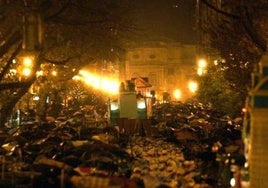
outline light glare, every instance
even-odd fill
[[[23,65],[27,67],[31,67],[33,63],[33,62],[32,58],[28,57],[25,57],[23,60]]]
[[[31,69],[29,68],[24,68],[22,72],[24,76],[27,76],[25,77],[30,76],[31,72]]]
[[[114,111],[119,109],[119,104],[116,102],[112,102],[111,101],[110,106],[111,111]]]
[[[52,74],[51,72],[52,76],[57,76],[57,71],[53,70],[55,71],[52,71]]]
[[[231,178],[230,183],[230,184],[233,188],[236,184],[236,182],[235,178]]]
[[[205,59],[200,59],[198,62],[198,67],[204,69],[207,65],[207,63]]]
[[[181,90],[177,89],[176,89],[173,94],[175,99],[177,100],[181,98]]]
[[[118,94],[119,90],[119,81],[117,80],[105,77],[100,77],[102,76],[92,74],[84,70],[80,70],[82,71],[79,71],[80,77],[81,80],[88,85],[96,89],[101,90],[105,92],[107,92],[111,94]]]
[[[146,107],[146,105],[145,100],[138,100],[137,103],[137,108],[140,109],[145,109]]]
[[[196,82],[192,81],[191,80],[188,84],[188,89],[189,87],[190,92],[195,93],[197,91],[198,85]]]

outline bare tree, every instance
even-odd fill
[[[240,99],[239,103],[243,104],[248,93],[248,90],[251,85],[251,73],[257,65],[262,54],[266,52],[267,40],[267,32],[268,22],[267,18],[268,10],[268,1],[259,0],[255,1],[251,0],[246,1],[242,0],[235,1],[227,0],[222,1],[200,0],[198,6],[197,13],[198,27],[200,30],[200,37],[201,53],[211,56],[216,59],[220,57],[220,63],[218,67],[224,70],[224,77],[232,90],[240,95]]]
[[[118,0],[114,1],[104,0],[99,1],[95,0],[75,1],[77,0],[65,0],[61,1],[53,0],[43,0],[39,1],[33,0],[16,0],[12,1],[4,0],[0,2],[0,64],[1,68],[0,75],[1,121],[1,127],[11,112],[14,106],[36,80],[35,74],[23,80],[11,73],[11,69],[17,69],[22,55],[30,53],[35,56],[35,64],[32,68],[32,72],[38,71],[43,63],[49,63],[66,68],[65,72],[69,72],[68,74],[60,75],[62,80],[66,79],[66,81],[76,74],[79,69],[85,65],[98,60],[103,59],[111,60],[119,57],[122,51],[124,42],[133,30],[133,26],[129,19],[128,14],[131,9],[131,5],[129,1]],[[35,19],[41,21],[37,27],[42,26],[41,30],[35,29],[25,30],[25,26],[22,21],[22,17],[30,13],[33,13]],[[32,40],[33,35],[37,35],[39,44],[28,50],[27,45],[34,43]],[[38,33],[33,32],[38,30]]]

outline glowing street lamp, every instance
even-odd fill
[[[82,71],[79,71],[79,77],[75,77],[75,79],[78,79],[84,81],[87,85],[91,86],[96,89],[104,91],[114,95],[117,95],[119,91],[119,84],[118,80],[106,77],[101,76],[99,75],[91,74],[91,73],[84,70],[80,70]]]
[[[22,72],[23,76],[26,76],[27,77],[31,75],[31,69],[26,67],[27,68],[23,68]]]
[[[206,68],[207,64],[206,60],[204,59],[200,59],[198,62],[198,67],[200,68],[204,68],[202,69]]]
[[[28,56],[24,56],[26,57],[23,57],[22,62],[22,75],[26,77],[27,77],[31,75],[34,61],[32,57]]]
[[[110,101],[109,99],[109,109],[110,123],[113,125],[117,125],[120,114],[120,109],[118,101]]]
[[[33,65],[33,59],[30,57],[24,57],[23,60],[23,65],[27,67],[29,67]]]
[[[174,99],[175,98],[177,100],[179,100],[180,99],[182,94],[181,95],[181,90],[177,89],[173,92]]]
[[[196,92],[198,88],[198,84],[194,81],[189,81],[188,86],[189,90],[191,93],[195,93]]]
[[[204,74],[207,66],[207,63],[205,59],[201,59],[198,61],[198,65],[197,74],[201,76],[202,75]]]
[[[52,76],[57,76],[57,72],[58,71],[54,70],[51,72]]]

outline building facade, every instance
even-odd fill
[[[188,88],[188,82],[194,78],[194,74],[196,74],[196,46],[192,45],[183,45],[179,43],[173,42],[152,41],[146,42],[133,44],[129,45],[125,55],[125,59],[120,68],[120,80],[129,80],[140,77],[148,78],[148,82],[152,85],[151,90],[154,90],[156,92],[156,96],[161,98],[162,94],[166,92],[170,94],[172,99],[172,97],[174,90],[179,89],[181,92],[181,96],[180,100],[188,98],[190,94]]]

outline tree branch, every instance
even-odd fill
[[[228,17],[235,18],[233,19],[238,19],[240,18],[239,15],[235,15],[227,12],[225,11],[223,11],[218,8],[210,3],[206,0],[201,0],[202,4],[203,3],[208,7],[216,12]]]
[[[44,21],[48,21],[52,20],[56,17],[57,17],[63,12],[67,9],[70,4],[70,0],[68,0],[67,3],[64,4],[61,9],[60,9],[52,15],[48,16],[44,18]]]
[[[20,88],[24,87],[29,85],[29,81],[25,82],[17,82],[3,83],[0,84],[0,91],[9,89]]]
[[[10,68],[12,64],[14,58],[17,56],[21,49],[21,41],[19,44],[8,60],[6,65],[4,67],[0,73],[0,79],[1,81]]]
[[[22,39],[20,32],[21,31],[15,31],[12,35],[11,33],[11,37],[9,37],[5,43],[0,47],[0,57],[4,55],[6,52],[7,54],[7,52],[11,46]]]
[[[64,65],[70,61],[70,60],[81,57],[79,56],[72,56],[74,57],[69,57],[66,59],[58,61],[56,60],[48,59],[44,57],[42,59],[47,62],[57,65]]]
[[[250,15],[247,9],[245,8],[241,10],[241,14],[244,15],[241,20],[242,20],[243,27],[244,27],[247,33],[255,45],[259,48],[264,52],[266,52],[267,48],[267,45],[265,40],[257,31],[253,25],[252,21],[250,17]]]

